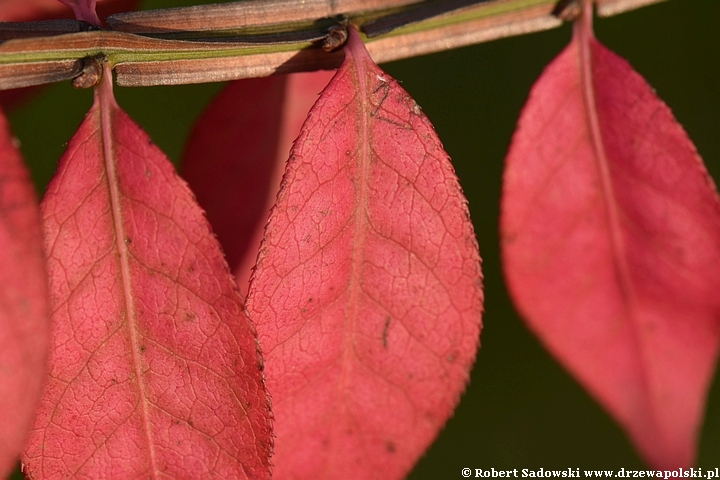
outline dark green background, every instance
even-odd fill
[[[517,118],[530,88],[544,67],[570,40],[570,27],[497,41],[383,65],[390,74],[399,79],[432,120],[454,163],[469,201],[484,262],[486,306],[482,345],[469,387],[454,416],[409,478],[418,479],[461,478],[461,468],[638,468],[643,466],[622,432],[544,350],[528,332],[512,307],[504,286],[498,256],[498,207],[503,161]],[[607,19],[596,19],[596,34],[600,41],[631,62],[669,105],[689,133],[716,180],[720,178],[720,7],[718,0],[673,0]],[[91,91],[75,91],[67,84],[56,85],[9,117],[40,188],[49,180],[56,162],[91,103]],[[116,88],[117,100],[173,160],[177,160],[192,122],[221,84],[170,87]],[[720,381],[710,393],[707,416],[700,444],[699,467],[708,468],[720,466]],[[148,7],[157,8],[204,2],[160,0],[145,2]]]

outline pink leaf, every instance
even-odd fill
[[[0,21],[14,22],[57,19],[62,18],[72,18],[73,14],[71,10],[57,0],[0,0]],[[39,92],[43,90],[43,86],[33,86],[17,89],[0,91],[0,107],[8,111],[21,106]],[[132,10],[137,6],[140,0],[104,0],[97,5],[98,14],[103,18],[111,14]]]
[[[274,203],[289,151],[310,108],[332,76],[330,72],[316,72],[238,80],[229,84],[211,104],[195,126],[189,138],[183,162],[183,174],[197,197],[198,203],[206,210],[208,218],[224,250],[231,269],[235,271],[241,291],[246,292],[251,270],[257,260],[257,253],[269,211]]]
[[[36,408],[41,395],[46,373],[50,330],[46,282],[39,213],[34,188],[10,133],[5,117],[0,112],[0,286],[0,393],[0,478],[5,478],[17,461],[32,423]]]
[[[71,8],[88,13],[94,20],[95,0],[0,0],[0,21],[18,22],[22,21],[45,20],[59,18],[73,18]],[[101,17],[114,13],[131,10],[138,4],[138,0],[101,0],[97,5],[97,10]],[[88,19],[77,16],[82,20]]]
[[[27,21],[56,18],[68,18],[71,14],[69,9],[57,0],[0,0],[2,3],[2,8],[0,8],[0,21],[14,22]]]
[[[271,441],[268,399],[263,385],[254,329],[245,315],[238,290],[205,219],[184,182],[179,179],[168,160],[116,104],[112,95],[111,74],[106,71],[90,112],[69,145],[42,204],[54,326],[50,379],[24,460],[33,478],[211,478],[268,478]]]
[[[400,85],[372,62],[356,32],[352,31],[346,51],[347,58],[310,113],[293,148],[278,199],[270,219],[248,297],[248,311],[256,323],[266,361],[266,374],[276,420],[275,478],[374,478],[391,479],[403,477],[435,437],[453,410],[464,387],[475,356],[481,320],[482,298],[479,253],[463,196],[449,160],[427,118]]]
[[[666,106],[629,64],[598,43],[592,34],[589,12],[577,25],[571,45],[549,65],[533,89],[520,119],[506,163],[501,224],[505,273],[512,295],[528,324],[565,367],[569,369],[625,429],[633,443],[650,464],[658,468],[687,467],[693,464],[704,405],[718,350],[720,310],[720,207],[717,192],[691,141]]]
[[[97,26],[101,26],[101,22],[95,10],[96,0],[58,0],[62,3],[72,8],[75,15],[78,20],[82,20]]]

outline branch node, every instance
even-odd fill
[[[551,12],[553,16],[567,22],[576,20],[582,14],[583,6],[581,0],[559,0]]]
[[[72,79],[72,86],[76,88],[89,88],[98,84],[102,78],[103,72],[103,65],[107,62],[107,58],[104,54],[91,57],[86,57],[82,59],[82,71]]]
[[[343,46],[346,42],[348,38],[348,28],[349,22],[346,16],[341,15],[336,18],[337,23],[329,27],[327,36],[322,43],[322,48],[327,52],[331,52]]]

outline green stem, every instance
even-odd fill
[[[383,22],[393,30],[363,39],[374,60],[378,63],[440,51],[499,38],[552,28],[562,23],[551,14],[558,0],[517,0],[437,1],[418,4],[418,0],[387,0],[383,2],[350,0],[335,0],[338,9],[331,11],[324,0],[305,0],[303,9],[288,13],[278,8],[292,0],[269,0],[262,2],[244,2],[148,12],[136,12],[109,17],[108,22],[112,30],[84,31],[78,23],[78,33],[12,39],[0,44],[0,90],[72,78],[78,74],[78,60],[88,57],[104,56],[115,70],[118,84],[132,86],[211,82],[292,72],[336,68],[342,59],[341,52],[328,54],[321,50],[317,41],[325,36],[336,14],[343,14],[361,30]],[[613,12],[657,2],[662,0],[596,0],[599,10]],[[12,35],[27,37],[36,24],[0,24],[0,40]],[[37,35],[54,31],[44,22]],[[434,14],[455,5],[460,6],[446,13]],[[281,12],[282,17],[272,16],[267,12]],[[423,18],[431,8],[434,16]],[[356,10],[364,5],[373,9]],[[61,28],[68,29],[67,20]]]

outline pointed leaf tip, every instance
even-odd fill
[[[271,207],[274,203],[290,150],[311,107],[332,76],[334,72],[319,71],[239,80],[230,83],[211,103],[192,129],[182,161],[182,173],[195,194],[200,205],[205,211],[216,235],[222,246],[231,269],[235,274],[242,293],[247,293],[249,279],[257,258],[257,254]]]
[[[356,32],[352,31],[346,49],[346,59],[312,109],[293,148],[278,198],[269,221],[246,306],[256,324],[265,357],[265,371],[276,420],[275,478],[373,478],[394,479],[404,477],[432,441],[453,410],[465,385],[477,351],[482,305],[480,258],[466,203],[451,164],[426,116],[397,82],[372,62]]]
[[[619,422],[644,458],[655,468],[689,467],[693,465],[706,397],[715,366],[720,336],[720,299],[716,291],[720,281],[720,203],[712,181],[688,136],[650,86],[623,60],[595,41],[587,18],[577,25],[572,43],[547,68],[533,88],[520,119],[505,164],[501,225],[504,268],[508,286],[521,314],[549,350]]]
[[[96,92],[95,103],[69,145],[42,203],[54,327],[53,348],[50,377],[23,461],[31,477],[124,478],[150,477],[195,478],[268,478],[271,441],[269,404],[263,384],[255,331],[244,312],[241,298],[214,236],[185,183],[178,178],[170,162],[112,99],[111,76],[107,70]]]
[[[0,111],[0,286],[0,396],[0,478],[6,478],[17,462],[33,420],[46,375],[50,328],[46,281],[39,212],[33,184],[21,158],[4,115]]]

